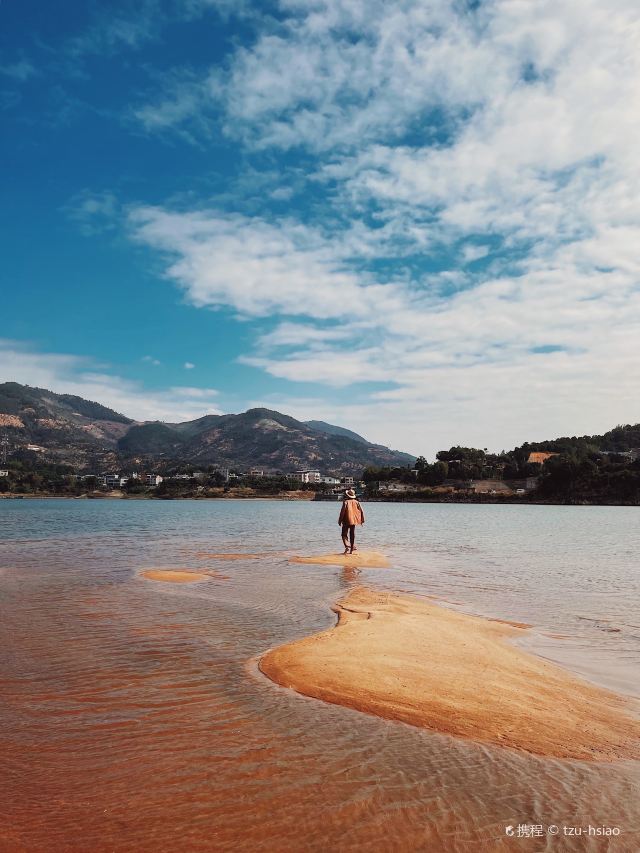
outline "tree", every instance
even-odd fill
[[[418,482],[425,485],[434,486],[443,484],[447,477],[449,468],[448,463],[439,460],[431,465],[428,464],[419,471],[418,478]]]
[[[133,495],[138,494],[142,494],[147,492],[147,488],[145,484],[139,479],[129,478],[124,487],[125,493]]]

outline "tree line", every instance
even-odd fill
[[[527,442],[511,451],[491,454],[485,449],[456,446],[438,452],[432,464],[420,455],[413,467],[367,467],[362,477],[373,491],[377,482],[399,481],[406,484],[416,484],[416,490],[481,479],[495,479],[509,481],[535,478],[536,487],[527,493],[527,499],[569,503],[640,503],[640,458],[629,458],[629,450],[640,449],[640,425],[617,427],[603,436],[566,437],[544,442]],[[540,451],[554,454],[541,464],[528,462],[531,453]]]

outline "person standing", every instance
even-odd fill
[[[355,529],[356,525],[364,525],[365,519],[363,510],[353,489],[348,489],[345,493],[341,510],[339,516],[338,523],[342,528],[342,539],[344,547],[344,554],[353,553],[357,551],[355,544]]]

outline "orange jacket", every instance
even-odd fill
[[[359,525],[364,524],[364,513],[360,504],[356,499],[351,498],[344,500],[340,513],[338,522],[342,525]]]

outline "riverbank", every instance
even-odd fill
[[[210,490],[206,493],[195,493],[179,495],[156,495],[152,492],[137,494],[129,494],[121,490],[114,490],[106,492],[100,491],[84,493],[78,495],[43,492],[25,494],[19,493],[8,493],[0,494],[0,500],[43,499],[88,500],[162,501],[171,500],[236,500],[251,499],[289,501],[314,501],[316,493],[306,490],[293,490],[270,494],[248,488],[234,488],[226,490]]]
[[[266,652],[259,661],[260,670],[274,682],[310,697],[469,740],[518,749],[541,756],[569,759],[611,761],[640,757],[640,721],[631,715],[629,701],[611,692],[596,687],[507,642],[524,628],[451,611],[416,597],[358,587],[333,607],[339,618],[336,627]]]

